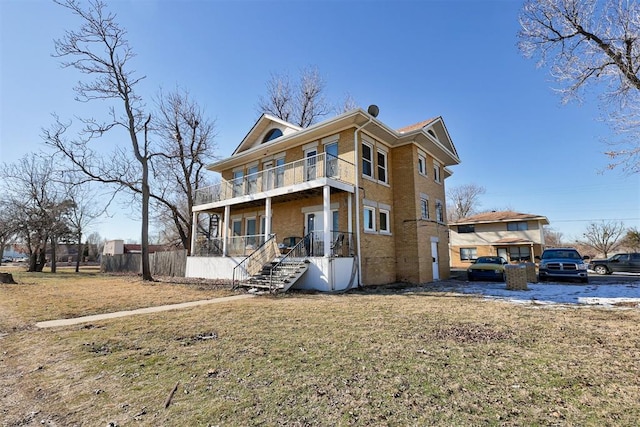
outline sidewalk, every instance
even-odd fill
[[[141,314],[155,313],[165,311],[187,308],[204,305],[220,303],[255,297],[254,295],[248,294],[239,295],[212,299],[152,307],[102,314],[86,316],[74,318],[45,321],[36,323],[37,328],[48,328],[73,325],[83,323],[103,320]]]

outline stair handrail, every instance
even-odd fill
[[[252,253],[246,257],[237,265],[233,268],[232,283],[232,289],[236,289],[239,283],[256,273],[261,269],[265,262],[271,261],[277,256],[278,248],[276,241],[276,234],[271,234],[267,240]]]
[[[274,271],[278,272],[281,268],[283,264],[287,263],[292,258],[302,258],[300,264],[304,263],[308,258],[309,249],[311,244],[313,244],[313,236],[314,232],[310,232],[293,247],[290,251],[280,258],[278,262],[272,266],[270,270],[269,289],[271,293],[275,290],[274,279]]]

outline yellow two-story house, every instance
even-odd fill
[[[290,260],[304,261],[305,272],[289,275],[296,288],[330,291],[396,282],[423,283],[449,277],[448,229],[445,220],[445,179],[452,174],[448,167],[459,163],[459,158],[442,118],[438,117],[398,130],[392,129],[376,118],[377,108],[369,108],[371,113],[356,109],[306,128],[301,128],[266,114],[261,116],[230,157],[212,164],[207,168],[221,174],[220,184],[198,190],[193,210],[194,222],[192,249],[187,261],[187,276],[242,281],[259,273],[264,265],[275,266]]]

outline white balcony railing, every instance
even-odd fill
[[[196,190],[195,197],[195,205],[201,205],[259,193],[280,188],[294,185],[322,178],[329,178],[352,184],[354,183],[354,164],[325,153],[321,153],[315,156],[267,169],[229,181],[224,180],[217,184]]]

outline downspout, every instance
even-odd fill
[[[355,208],[356,216],[356,243],[357,251],[358,273],[358,287],[362,287],[362,279],[361,277],[362,273],[360,227],[360,199],[359,184],[360,180],[359,165],[359,147],[358,134],[362,128],[372,122],[373,116],[369,114],[369,120],[361,126],[357,127],[354,133],[354,154],[355,176],[355,194],[356,204]]]

